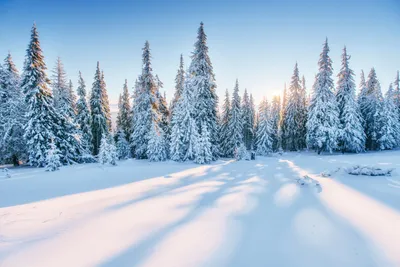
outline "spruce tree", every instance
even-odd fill
[[[361,114],[363,127],[364,129],[364,133],[366,133],[366,115],[367,95],[367,89],[364,72],[362,69],[360,76],[359,92],[357,96],[357,101],[359,109]]]
[[[120,102],[118,106],[119,109],[117,118],[116,125],[117,132],[121,131],[123,134],[125,140],[130,140],[132,125],[131,108],[130,101],[130,97],[128,89],[127,80],[125,80],[125,82],[123,86],[123,91],[121,96],[120,94]]]
[[[254,150],[256,135],[256,115],[255,106],[252,94],[250,94],[250,117],[253,121],[253,136],[252,140],[251,149]]]
[[[103,93],[102,74],[100,70],[99,62],[97,62],[97,66],[91,93],[90,99],[91,121],[92,136],[93,150],[93,154],[96,155],[99,153],[99,149],[101,144],[101,140],[103,136],[109,136],[110,133],[109,128],[107,116],[107,103],[103,97]]]
[[[179,66],[175,80],[175,89],[174,96],[172,100],[170,109],[171,115],[171,120],[172,122],[173,113],[176,106],[182,94],[184,86],[185,78],[185,74],[184,65],[183,56],[181,53],[180,58],[180,62]]]
[[[77,92],[79,97],[76,103],[77,117],[76,115],[75,121],[79,128],[82,134],[82,144],[84,148],[88,151],[92,151],[93,147],[92,138],[91,117],[87,101],[86,87],[85,82],[82,77],[80,70],[79,72],[79,76]]]
[[[4,60],[4,66],[0,66],[0,137],[1,135],[0,144],[0,160],[11,162],[15,165],[19,165],[20,160],[25,160],[26,156],[26,141],[23,136],[24,134],[24,127],[27,121],[25,115],[26,111],[26,107],[20,85],[20,79],[18,71],[14,65],[10,52]]]
[[[106,86],[106,84],[103,71],[101,71],[100,87],[101,89],[101,97],[104,110],[105,118],[106,116],[106,121],[109,133],[111,133],[112,129],[111,114],[109,101]]]
[[[254,131],[254,118],[252,113],[252,109],[249,96],[247,92],[247,88],[245,90],[242,101],[242,108],[241,106],[243,117],[243,139],[246,149],[248,150],[252,149],[253,140],[254,138],[254,134],[253,129]]]
[[[65,70],[60,58],[58,56],[55,67],[53,70],[52,83],[52,87],[54,94],[54,105],[59,113],[71,122],[75,119],[75,104],[74,100],[75,98],[72,91],[72,83],[68,86]]]
[[[55,171],[60,169],[58,168],[62,165],[60,161],[60,152],[54,143],[53,141],[52,143],[51,141],[49,150],[47,151],[46,162],[46,171]]]
[[[230,119],[228,124],[229,144],[227,154],[228,157],[233,157],[235,153],[238,149],[243,143],[243,117],[241,108],[240,103],[239,88],[238,79],[236,82],[232,98],[231,107],[231,114]]]
[[[230,146],[229,123],[229,122],[231,118],[231,106],[230,102],[228,89],[226,89],[225,97],[224,102],[222,108],[222,112],[220,130],[219,134],[220,138],[219,145],[220,143],[220,152],[222,156],[227,157],[229,156],[228,152],[230,149],[229,144]]]
[[[353,152],[358,153],[365,150],[365,136],[362,121],[362,117],[357,103],[355,97],[355,91],[354,72],[349,66],[349,62],[350,56],[347,55],[346,47],[343,49],[341,70],[338,75],[338,82],[336,92],[336,100],[338,104],[340,126],[339,127],[338,148],[343,152]]]
[[[154,123],[151,125],[151,129],[149,134],[149,138],[147,150],[147,156],[150,161],[158,162],[161,161],[165,161],[167,158],[167,153],[164,134],[165,134],[161,127],[158,124]]]
[[[285,114],[283,124],[284,133],[283,137],[286,145],[286,149],[292,151],[297,151],[303,149],[305,146],[305,125],[306,121],[305,92],[302,90],[297,63],[295,65],[294,71],[289,88],[289,92],[287,97],[287,101]]]
[[[366,145],[367,150],[376,150],[380,149],[380,145],[379,141],[381,137],[380,134],[382,125],[383,113],[383,98],[379,81],[378,81],[375,70],[373,67],[368,75],[368,79],[366,85],[366,91],[364,97],[365,99],[362,106],[362,110],[364,117],[365,123]]]
[[[217,118],[218,98],[216,92],[216,87],[215,78],[212,65],[208,53],[207,38],[204,29],[203,23],[201,23],[198,32],[197,40],[194,46],[194,51],[191,57],[192,59],[189,69],[190,81],[192,88],[196,95],[194,103],[194,118],[198,127],[200,136],[206,136],[200,131],[203,129],[207,129],[210,138],[203,138],[203,141],[209,140],[211,144],[205,144],[206,147],[210,146],[213,160],[217,159],[219,154],[218,148],[217,127]]]
[[[134,98],[133,121],[133,131],[131,140],[131,144],[134,148],[136,158],[141,159],[148,158],[148,145],[150,137],[149,133],[152,129],[154,123],[159,125],[153,127],[159,132],[164,130],[160,126],[162,116],[159,105],[160,105],[158,89],[160,85],[153,74],[151,63],[151,56],[149,44],[147,40],[143,49],[142,59],[143,63],[142,73],[138,80],[137,89]],[[160,136],[165,137],[165,133],[160,133]],[[162,143],[166,146],[165,142]],[[166,147],[162,149],[166,149]]]
[[[285,82],[284,87],[282,99],[282,102],[280,118],[279,127],[279,149],[287,150],[286,149],[286,139],[285,141],[286,132],[285,123],[286,119],[287,99],[287,93],[286,84]]]
[[[328,42],[326,40],[323,46],[323,50],[320,56],[319,63],[319,70],[313,88],[313,94],[309,108],[307,126],[307,140],[308,148],[316,150],[319,154],[323,151],[331,152],[337,148],[338,128],[339,128],[338,109],[337,104],[333,90],[334,85],[332,77],[333,71],[332,66],[332,62],[328,54],[329,52]]]
[[[397,108],[395,104],[395,92],[391,83],[388,90],[386,93],[383,105],[382,120],[382,126],[380,130],[379,139],[380,149],[384,150],[385,149],[392,149],[396,147],[400,144],[400,124],[398,112]]]
[[[77,98],[74,91],[73,84],[71,80],[69,80],[69,86],[68,84],[69,91],[68,89],[69,96],[71,100],[71,104],[73,112],[74,112],[74,116],[76,116],[76,108]]]
[[[101,139],[101,145],[100,145],[98,157],[99,161],[102,165],[106,164],[117,165],[117,157],[118,157],[116,148],[110,135],[108,135],[104,134]]]
[[[265,156],[271,153],[273,144],[272,135],[271,122],[270,118],[268,101],[265,99],[260,103],[259,110],[259,115],[257,132],[256,149],[256,153],[259,155]]]
[[[195,143],[194,152],[195,150],[195,157],[194,162],[200,164],[206,164],[211,162],[212,158],[212,154],[210,137],[210,133],[207,128],[207,125],[205,121],[203,121],[200,128],[201,135],[199,137],[198,142]]]
[[[46,165],[47,152],[49,151],[51,142],[54,140],[56,147],[60,150],[61,156],[61,162],[64,164],[70,164],[78,162],[82,162],[82,158],[86,153],[80,142],[81,137],[77,132],[75,126],[64,116],[56,111],[53,105],[53,97],[48,85],[50,81],[45,74],[46,66],[44,62],[37,31],[35,24],[32,29],[31,38],[27,51],[27,55],[25,61],[23,77],[21,85],[25,95],[25,99],[28,106],[28,110],[27,114],[28,122],[25,128],[25,137],[27,141],[27,146],[29,161],[30,165],[42,167]]]
[[[281,110],[280,103],[280,97],[278,96],[274,96],[272,101],[271,110],[271,132],[272,146],[272,150],[274,151],[278,151],[279,147],[279,123]]]
[[[398,111],[398,112],[400,116],[400,78],[399,71],[397,71],[397,74],[394,83],[394,89],[393,93],[394,103]]]

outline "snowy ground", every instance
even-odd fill
[[[339,267],[400,266],[400,151],[351,155],[318,156],[312,153],[291,153],[276,157],[258,157],[256,161],[219,161],[211,165],[203,166],[170,162],[158,163],[131,160],[120,162],[119,166],[102,168],[95,164],[67,167],[58,172],[48,173],[42,169],[24,168],[11,170],[11,178],[0,178],[0,266],[46,267],[111,266],[152,266],[157,267],[220,266],[272,266]],[[352,176],[340,171],[327,179],[318,175],[323,171],[351,165],[364,164],[397,169],[391,177]],[[298,185],[295,180],[306,175],[320,182],[322,191]]]

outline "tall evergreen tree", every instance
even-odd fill
[[[378,81],[375,70],[373,67],[368,75],[368,79],[366,85],[366,91],[364,96],[364,100],[361,107],[365,122],[366,146],[367,150],[376,150],[380,149],[380,145],[379,141],[381,136],[380,135],[382,125],[383,113],[383,98],[379,81]]]
[[[171,137],[170,152],[171,159],[175,161],[179,161],[194,160],[196,156],[196,149],[198,149],[199,138],[200,138],[196,123],[193,116],[193,105],[194,93],[191,89],[193,87],[189,84],[190,80],[186,77],[183,91],[181,96],[176,104],[174,111],[174,116],[173,116]]]
[[[363,129],[364,127],[364,134],[366,131],[366,115],[367,95],[367,89],[365,77],[364,72],[362,69],[360,76],[359,92],[357,96],[357,101],[360,111],[362,119]]]
[[[20,160],[25,159],[26,149],[26,142],[23,137],[24,133],[24,127],[26,123],[25,113],[26,111],[26,106],[23,98],[23,94],[20,87],[20,79],[18,71],[15,66],[10,53],[9,52],[5,59],[3,68],[0,63],[0,137],[1,135],[0,144],[0,153],[2,158],[8,162],[12,161],[14,165],[18,165]]]
[[[51,91],[48,86],[50,81],[45,74],[46,66],[44,62],[37,31],[35,24],[31,33],[31,40],[28,46],[21,86],[24,92],[28,110],[27,116],[28,120],[25,130],[25,137],[27,141],[27,146],[29,161],[30,165],[44,167],[46,163],[47,152],[51,149],[51,143],[54,140],[56,147],[61,151],[61,161],[64,165],[82,161],[82,157],[86,152],[83,148],[80,142],[80,137],[76,130],[75,125],[70,122],[67,118],[55,110],[53,104],[53,97]]]
[[[365,138],[364,129],[362,123],[362,117],[357,103],[355,97],[355,91],[354,72],[349,66],[349,62],[350,56],[347,55],[346,47],[344,47],[342,57],[342,64],[341,69],[338,75],[338,81],[336,93],[336,100],[338,104],[339,114],[340,130],[338,140],[339,149],[343,152],[354,152],[358,153],[365,150]]]
[[[269,106],[268,102],[265,98],[260,104],[259,109],[259,120],[258,124],[257,133],[256,148],[257,146],[256,153],[259,155],[265,156],[271,153],[272,151],[273,141],[271,137],[272,135],[271,123],[269,111]]]
[[[280,149],[286,150],[286,142],[285,138],[286,134],[286,130],[285,123],[284,123],[286,120],[287,100],[288,100],[287,95],[286,83],[285,82],[284,87],[282,101],[281,112],[280,116],[279,137],[279,145]]]
[[[99,153],[101,142],[103,135],[108,137],[110,133],[109,126],[107,116],[107,105],[107,101],[105,101],[104,96],[103,90],[105,89],[102,80],[102,74],[100,70],[99,62],[97,62],[97,66],[96,70],[90,98],[91,121],[93,149],[93,154],[96,155]]]
[[[177,103],[181,96],[183,91],[185,79],[185,74],[184,65],[183,56],[181,53],[180,58],[180,62],[179,66],[175,80],[175,91],[174,96],[172,100],[170,110],[171,114],[171,118],[172,118],[174,110],[177,104]]]
[[[289,93],[287,97],[287,102],[284,120],[283,123],[283,129],[285,129],[283,137],[285,139],[286,149],[288,150],[295,151],[303,149],[305,146],[305,121],[306,123],[305,116],[306,116],[305,97],[300,81],[298,67],[297,63],[296,63],[291,81],[289,88]]]
[[[220,151],[221,155],[225,157],[229,156],[228,152],[230,149],[230,145],[229,122],[231,118],[231,106],[230,102],[228,89],[226,89],[226,91],[224,101],[222,108],[222,113],[220,125],[220,130],[219,134],[220,138],[219,145],[220,143]]]
[[[250,94],[250,99],[249,103],[250,107],[250,117],[252,121],[253,129],[253,136],[252,140],[251,149],[254,150],[256,135],[256,114],[254,100],[252,94]]]
[[[101,89],[101,97],[102,101],[108,129],[109,133],[111,133],[112,129],[111,114],[109,101],[106,86],[106,84],[103,71],[101,71],[100,87]]]
[[[252,148],[254,134],[253,129],[254,131],[254,118],[252,113],[250,99],[246,88],[245,90],[242,101],[242,108],[241,106],[243,117],[243,139],[247,150],[253,149]]]
[[[394,89],[393,93],[394,103],[398,110],[399,116],[400,114],[400,78],[399,71],[397,71],[397,74],[394,83]]]
[[[74,112],[74,116],[76,116],[76,108],[77,98],[74,91],[73,86],[73,84],[71,80],[69,80],[69,86],[68,84],[69,91],[68,89],[69,96],[71,100],[71,104],[73,112]]]
[[[194,46],[194,51],[192,55],[192,60],[189,68],[190,82],[193,91],[195,92],[196,96],[194,104],[194,115],[199,131],[206,128],[208,132],[207,134],[198,133],[203,137],[209,134],[210,145],[212,154],[213,160],[217,159],[219,153],[218,149],[217,126],[217,118],[218,98],[216,92],[216,87],[215,78],[212,65],[208,53],[207,38],[204,29],[203,23],[201,23],[198,32],[197,40]],[[206,137],[203,141],[207,139]]]
[[[309,108],[307,127],[307,144],[310,149],[315,149],[319,154],[323,151],[331,152],[337,148],[338,129],[339,125],[338,112],[337,104],[333,90],[334,85],[332,77],[333,71],[332,66],[332,62],[328,54],[329,52],[328,42],[326,40],[323,46],[323,50],[320,56],[319,63],[319,71],[316,77],[313,89],[313,94]]]
[[[205,164],[211,162],[212,158],[212,154],[211,147],[212,144],[210,138],[210,134],[207,128],[207,125],[205,121],[203,121],[200,128],[201,135],[199,137],[198,142],[195,143],[194,152],[195,150],[195,157],[194,161],[199,164]]]
[[[87,100],[86,87],[85,82],[82,77],[80,70],[79,72],[78,85],[77,92],[79,97],[76,103],[77,116],[76,117],[76,122],[82,134],[82,144],[87,151],[92,151],[93,147],[92,138],[91,117]]]
[[[121,96],[120,97],[119,109],[117,119],[116,126],[117,132],[122,131],[125,140],[130,140],[132,119],[131,117],[132,113],[131,112],[130,97],[128,89],[127,80],[125,80],[125,82],[123,86],[123,91]]]
[[[153,127],[153,124],[158,124],[160,126],[161,119],[159,95],[158,89],[160,85],[159,85],[158,81],[153,74],[151,63],[151,56],[149,42],[146,41],[143,51],[142,59],[143,63],[142,73],[138,80],[137,92],[135,93],[133,115],[133,131],[131,140],[131,144],[135,150],[135,156],[140,159],[148,158],[148,152],[149,134],[152,129],[152,127],[162,136],[165,136],[165,133],[159,133],[164,129],[157,127]]]
[[[239,88],[238,79],[236,82],[232,98],[231,107],[231,114],[230,119],[228,124],[229,142],[229,146],[227,152],[227,156],[233,157],[235,153],[243,143],[243,117],[240,103]]]
[[[379,139],[380,149],[392,149],[396,147],[400,144],[400,127],[399,114],[397,108],[395,104],[395,92],[391,83],[384,99],[382,117],[383,115],[382,122],[382,126],[380,130]]]
[[[277,151],[279,148],[279,123],[281,111],[280,101],[280,97],[278,96],[274,96],[272,102],[270,114],[271,118],[271,129],[272,149],[273,151]]]

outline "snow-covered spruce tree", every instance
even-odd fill
[[[75,118],[75,111],[74,107],[75,105],[72,92],[70,87],[72,84],[68,86],[65,70],[60,58],[58,56],[54,70],[53,68],[52,85],[52,89],[54,93],[54,105],[59,114],[60,114],[72,122]]]
[[[201,134],[197,143],[196,143],[194,148],[195,152],[195,160],[194,158],[195,163],[202,164],[206,164],[211,162],[212,160],[212,154],[210,138],[210,134],[207,128],[207,124],[203,121],[201,125],[201,129],[200,130]]]
[[[279,123],[281,111],[280,101],[280,97],[278,96],[274,96],[272,102],[270,116],[271,114],[271,130],[272,146],[272,150],[274,151],[278,151],[279,147]]]
[[[93,154],[96,155],[99,153],[100,143],[101,145],[101,140],[103,136],[109,136],[110,133],[108,124],[107,113],[107,104],[108,104],[105,100],[103,96],[103,92],[102,75],[100,69],[99,62],[97,62],[97,67],[90,97],[91,123],[92,121],[91,128],[92,132]]]
[[[342,61],[341,69],[338,75],[338,80],[336,94],[336,100],[338,104],[340,128],[338,139],[338,148],[343,152],[353,152],[357,153],[365,151],[365,138],[364,129],[362,123],[362,119],[358,104],[355,98],[355,91],[354,72],[349,66],[349,62],[350,56],[347,55],[346,47],[343,48]]]
[[[116,124],[116,127],[118,134],[117,136],[121,136],[119,132],[122,132],[125,140],[130,140],[132,125],[131,108],[130,101],[130,97],[128,89],[127,80],[125,80],[125,82],[123,86],[123,91],[121,96],[120,94],[120,102],[118,106],[119,109],[118,112]]]
[[[251,146],[251,149],[254,150],[256,135],[256,115],[255,106],[252,94],[250,94],[250,116],[253,120],[253,138]]]
[[[150,132],[154,124],[159,124],[156,126],[160,126],[162,116],[159,105],[160,103],[158,89],[159,87],[158,80],[154,77],[151,65],[151,56],[149,42],[146,41],[143,51],[142,60],[143,62],[142,73],[138,80],[137,89],[134,96],[133,115],[133,131],[131,141],[131,145],[135,150],[135,158],[142,159],[148,158],[148,144],[150,137]],[[159,131],[163,131],[162,127],[154,127]],[[164,137],[165,133],[160,133],[160,135]],[[166,149],[165,145],[163,149]]]
[[[306,88],[305,80],[304,76],[302,76],[300,93],[299,96],[299,103],[300,101],[299,108],[299,120],[298,118],[299,124],[299,136],[301,137],[301,141],[299,143],[302,148],[303,149],[307,147],[306,137],[307,133],[307,129],[308,109],[309,103]]]
[[[220,124],[219,135],[220,154],[224,157],[228,156],[227,152],[231,149],[229,148],[230,142],[229,127],[229,123],[231,116],[231,106],[230,102],[228,89],[226,89],[226,91],[224,101],[222,108],[222,112]]]
[[[313,94],[309,108],[307,126],[307,143],[309,149],[315,149],[319,154],[324,151],[331,152],[337,148],[337,141],[339,129],[338,109],[336,99],[333,90],[334,86],[332,76],[333,71],[332,66],[332,62],[328,54],[329,52],[328,42],[326,40],[323,46],[323,50],[320,56],[319,63],[319,70],[313,88]]]
[[[71,104],[73,112],[74,112],[74,116],[76,116],[76,107],[77,99],[76,95],[74,91],[73,84],[71,80],[69,80],[68,88],[69,90],[68,89],[69,96],[71,100]]]
[[[58,168],[62,166],[62,165],[60,161],[60,152],[54,143],[53,141],[52,143],[51,141],[49,150],[47,151],[46,160],[46,171],[55,171],[60,169]]]
[[[207,129],[210,137],[209,139],[211,143],[210,145],[212,153],[212,159],[217,160],[219,153],[218,148],[217,119],[218,97],[216,93],[216,87],[215,78],[212,65],[208,53],[207,38],[204,29],[203,23],[201,23],[198,32],[197,40],[194,46],[194,51],[191,57],[192,60],[188,71],[190,75],[191,84],[192,88],[196,95],[194,103],[194,117],[198,127],[200,136],[204,136],[200,129]],[[206,127],[201,126],[205,122]]]
[[[80,142],[81,137],[77,132],[76,126],[69,121],[66,117],[56,111],[53,105],[53,97],[49,85],[50,81],[45,74],[46,66],[44,62],[37,31],[35,24],[32,29],[31,40],[28,46],[21,86],[25,95],[28,110],[27,115],[28,122],[25,128],[25,138],[27,141],[28,156],[30,165],[41,167],[45,166],[47,152],[50,148],[50,143],[54,140],[56,146],[61,152],[61,164],[70,164],[83,161],[82,157],[87,154]]]
[[[116,136],[116,146],[118,157],[118,159],[126,159],[130,158],[131,154],[131,151],[129,143],[126,139],[124,133],[121,129],[117,131]]]
[[[92,138],[91,119],[90,113],[87,101],[86,86],[80,71],[79,72],[79,76],[77,92],[79,97],[76,103],[77,114],[75,118],[75,122],[78,126],[81,132],[82,136],[82,144],[85,149],[89,152],[91,152],[93,148]]]
[[[399,116],[397,108],[395,104],[395,98],[394,96],[395,92],[391,83],[384,99],[382,117],[383,115],[382,122],[382,126],[380,130],[380,137],[378,141],[380,145],[380,149],[384,150],[385,149],[392,149],[396,147],[400,144],[400,125]]]
[[[363,105],[361,107],[365,122],[366,146],[367,150],[379,150],[381,146],[380,145],[379,141],[381,137],[380,134],[382,126],[383,114],[383,98],[379,81],[378,81],[375,70],[373,67],[368,75],[368,79],[366,85],[366,92],[365,92]]]
[[[269,111],[269,106],[268,102],[265,98],[260,104],[259,109],[259,119],[257,131],[256,137],[257,135],[256,146],[257,146],[256,153],[259,155],[265,156],[271,153],[272,151],[273,141],[271,137],[272,135],[271,123]]]
[[[171,132],[169,120],[170,114],[167,103],[165,91],[163,96],[160,92],[160,90],[163,86],[162,82],[159,79],[157,75],[156,74],[157,87],[156,96],[157,94],[158,102],[158,109],[160,114],[160,118],[159,125],[163,131],[165,140],[164,141],[167,157],[169,156],[169,150],[170,136]]]
[[[231,107],[231,114],[230,119],[228,125],[228,132],[229,138],[227,150],[227,157],[233,157],[236,151],[243,143],[243,117],[241,108],[240,103],[239,88],[238,79],[236,82],[232,98]]]
[[[287,150],[293,151],[297,151],[305,148],[305,127],[306,119],[305,95],[303,91],[301,86],[298,68],[298,66],[296,62],[289,89],[286,108],[283,124],[283,129],[285,129],[283,138],[284,138]]]
[[[394,86],[393,96],[394,100],[394,103],[398,111],[398,112],[400,116],[400,75],[398,70],[397,73],[393,86]]]
[[[284,87],[282,99],[282,102],[280,118],[279,127],[279,149],[287,150],[286,149],[286,141],[284,137],[286,134],[285,122],[287,105],[287,93],[286,84],[285,82]]]
[[[194,160],[196,155],[195,152],[195,148],[198,143],[200,138],[198,129],[195,121],[193,117],[193,105],[194,93],[191,89],[190,80],[186,77],[182,94],[176,105],[173,117],[171,137],[170,152],[171,159],[175,161],[179,161]]]
[[[185,78],[185,74],[184,65],[183,56],[181,53],[180,58],[180,62],[179,66],[175,80],[175,90],[173,98],[171,102],[170,112],[171,118],[171,123],[172,121],[173,113],[178,101],[180,98],[182,94],[184,86]]]
[[[111,114],[109,101],[106,86],[106,84],[103,71],[101,71],[101,78],[100,82],[101,94],[102,103],[103,103],[106,120],[109,133],[111,133],[112,129]]]
[[[241,110],[242,108],[243,122],[243,139],[245,146],[247,150],[251,150],[252,148],[253,141],[254,137],[254,117],[252,113],[252,110],[249,96],[247,92],[247,88],[245,90],[242,101],[242,105]]]
[[[167,158],[166,144],[165,143],[166,140],[164,136],[164,132],[160,126],[156,123],[153,123],[149,134],[149,138],[147,152],[147,156],[149,160],[154,162],[165,161]]]
[[[361,70],[360,79],[359,89],[359,93],[357,95],[357,101],[360,111],[362,118],[362,122],[364,129],[364,134],[366,131],[366,111],[367,97],[366,99],[367,93],[367,89],[364,72],[365,71]]]
[[[104,165],[105,164],[118,165],[116,164],[117,158],[117,151],[115,146],[113,143],[112,138],[108,135],[104,134],[101,139],[101,144],[99,150],[98,159],[99,163]]]
[[[0,137],[1,135],[0,144],[0,161],[11,162],[15,165],[18,165],[20,160],[24,160],[26,157],[26,142],[23,137],[24,133],[24,127],[26,123],[26,119],[25,115],[26,111],[26,107],[23,95],[20,86],[20,79],[18,71],[14,65],[10,52],[4,60],[4,66],[0,66]]]

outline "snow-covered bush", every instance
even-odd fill
[[[353,166],[345,169],[345,170],[348,174],[355,175],[375,176],[390,176],[394,169],[384,169],[376,167],[368,166],[355,165]]]
[[[50,148],[47,153],[46,162],[46,171],[55,171],[60,169],[58,168],[62,165],[60,161],[60,152],[55,145],[53,141],[52,143],[51,141]]]
[[[250,160],[250,154],[247,150],[244,144],[241,144],[235,151],[235,159],[238,160]]]
[[[115,145],[110,140],[107,136],[103,135],[100,146],[98,158],[99,159],[99,163],[103,164],[103,165],[108,163],[112,165],[118,165],[116,164],[117,158],[117,151]]]

